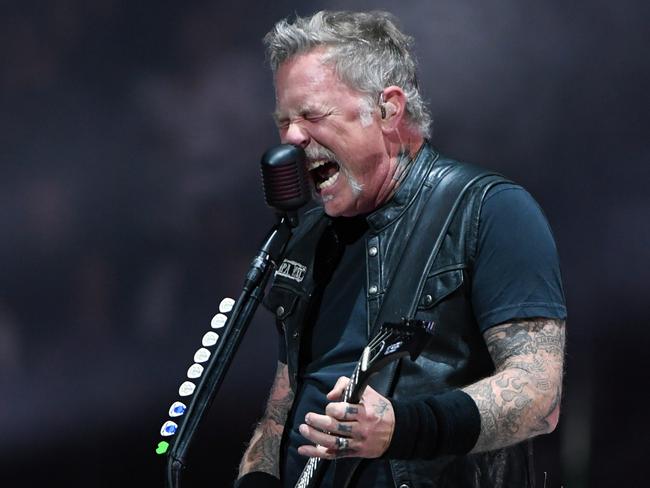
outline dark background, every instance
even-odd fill
[[[249,261],[274,218],[262,199],[258,162],[263,151],[278,142],[271,119],[273,92],[260,39],[277,19],[296,12],[303,16],[321,8],[389,8],[416,40],[422,88],[434,115],[433,143],[448,155],[498,170],[527,187],[545,209],[558,242],[569,310],[565,395],[560,429],[539,441],[539,475],[552,487],[646,486],[643,452],[648,439],[645,392],[647,372],[650,184],[649,158],[650,14],[647,1],[585,1],[479,0],[305,2],[278,0],[274,2],[69,0],[45,2],[24,0],[0,2],[0,486],[162,486],[164,460],[154,454],[161,424],[222,296],[237,296]],[[276,341],[270,315],[260,309],[192,450],[184,486],[229,486],[246,441],[261,410],[275,369]]]

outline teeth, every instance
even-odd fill
[[[320,190],[330,187],[337,181],[340,172],[336,172],[336,173],[329,177],[329,178],[316,186]]]
[[[325,164],[326,164],[327,160],[320,160],[318,161],[313,161],[309,163],[308,167],[308,171],[311,171]]]

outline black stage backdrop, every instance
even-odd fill
[[[649,10],[647,1],[444,0],[424,2],[353,1],[321,2],[278,0],[273,2],[72,0],[47,2],[13,0],[0,6],[0,387],[0,486],[23,487],[54,485],[72,487],[162,486],[164,464],[154,453],[160,426],[221,297],[238,295],[247,264],[274,218],[262,198],[258,164],[262,151],[278,142],[271,119],[273,92],[260,40],[275,20],[295,12],[304,15],[322,8],[389,9],[400,18],[403,28],[415,37],[423,90],[435,117],[432,142],[446,154],[497,170],[526,186],[544,207],[559,245],[569,311],[565,394],[560,429],[539,441],[539,475],[552,487],[645,486],[641,461],[648,434],[644,395],[648,337],[649,227]],[[271,315],[260,309],[192,450],[184,487],[227,486],[234,479],[239,456],[263,405],[275,369],[276,341]]]

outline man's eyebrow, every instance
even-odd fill
[[[321,114],[326,112],[327,111],[326,107],[322,104],[315,104],[311,104],[305,105],[299,108],[298,113],[302,115],[305,114]]]
[[[275,122],[279,122],[282,119],[283,115],[280,111],[276,110],[274,110],[271,114],[272,117]]]

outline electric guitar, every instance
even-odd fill
[[[364,349],[362,355],[355,368],[341,401],[351,403],[358,403],[372,376],[390,362],[409,355],[411,360],[415,360],[420,354],[431,337],[435,323],[412,319],[413,320],[403,320],[399,323],[386,323],[381,326],[377,334]],[[317,488],[329,461],[316,457],[311,457],[307,462],[294,488]]]

